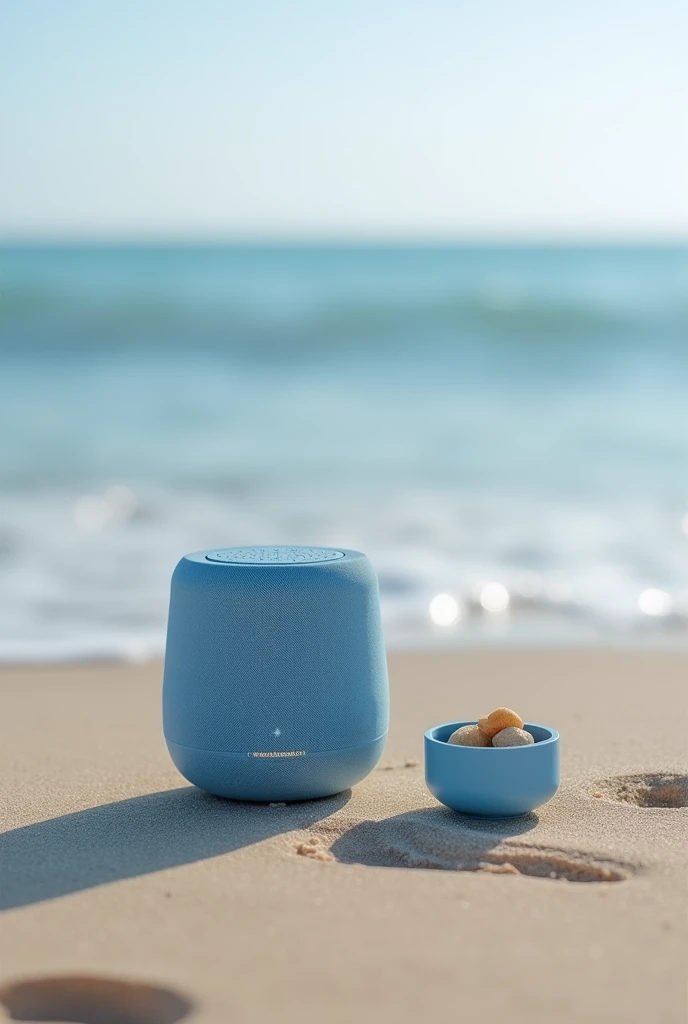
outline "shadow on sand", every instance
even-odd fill
[[[345,805],[351,796],[350,790],[329,798],[281,806],[235,802],[214,797],[191,786],[144,795],[91,808],[18,828],[0,835],[0,911],[47,900],[104,884],[218,856],[293,830],[308,828]]]
[[[508,819],[480,819],[459,814],[441,807],[431,807],[404,813],[379,821],[363,821],[337,834],[338,818],[315,825],[313,831],[320,831],[330,838],[329,852],[338,862],[383,867],[426,868],[453,871],[478,871],[499,874],[516,874],[546,879],[579,882],[615,882],[630,877],[635,868],[631,865],[614,862],[571,849],[547,847],[538,842],[522,838],[539,824],[535,813]]]
[[[331,845],[330,850],[338,862],[384,867],[421,867],[453,870],[470,868],[485,860],[508,839],[531,831],[538,824],[538,816],[534,813],[519,817],[503,819],[481,819],[459,814],[442,807],[433,807],[415,810],[378,821],[364,821],[345,832]]]

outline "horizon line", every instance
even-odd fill
[[[0,235],[0,248],[72,248],[139,247],[143,248],[206,247],[272,247],[276,248],[337,247],[343,248],[368,247],[412,248],[489,247],[517,248],[522,247],[632,247],[636,246],[679,247],[688,246],[688,231],[680,234],[621,234],[607,233],[585,234],[564,233],[550,234],[418,234],[361,233],[303,234],[257,234],[135,233],[125,235],[116,233],[41,235]]]

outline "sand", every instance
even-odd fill
[[[486,652],[391,654],[393,723],[381,767],[349,793],[313,803],[268,807],[217,800],[186,785],[167,757],[159,722],[160,666],[89,666],[5,670],[0,673],[0,767],[2,787],[0,858],[0,983],[77,975],[102,976],[116,983],[106,994],[120,1024],[163,1024],[179,1019],[197,1022],[422,1022],[433,1018],[522,1022],[685,1022],[687,972],[688,656],[666,652]],[[556,797],[532,816],[501,822],[481,822],[444,810],[423,787],[422,734],[430,724],[478,716],[503,703],[525,717],[561,730],[563,783]],[[16,1015],[80,1000],[79,1020],[95,1021],[98,984],[66,982],[4,995]],[[119,985],[124,981],[161,986],[163,993]]]

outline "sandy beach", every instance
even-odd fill
[[[414,1022],[433,1018],[481,1020],[684,1024],[687,1007],[686,848],[688,817],[686,656],[669,652],[481,652],[391,653],[392,729],[379,769],[353,790],[327,800],[284,806],[238,804],[206,796],[185,783],[168,759],[159,722],[161,666],[80,665],[75,667],[5,669],[0,673],[2,806],[0,913],[0,982],[87,974],[159,985],[189,1001],[189,1022]],[[481,822],[444,810],[423,784],[423,730],[442,721],[475,717],[502,703],[517,708],[525,719],[559,728],[562,739],[562,785],[555,799],[527,818]],[[182,1019],[167,1008],[145,1020]]]

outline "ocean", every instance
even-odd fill
[[[378,569],[386,637],[390,646],[644,644],[686,645],[688,629],[688,247],[300,245],[4,246],[0,257],[0,660],[29,662],[89,658],[148,659],[163,650],[170,573],[183,552],[204,548],[269,543],[323,544],[364,549]]]

